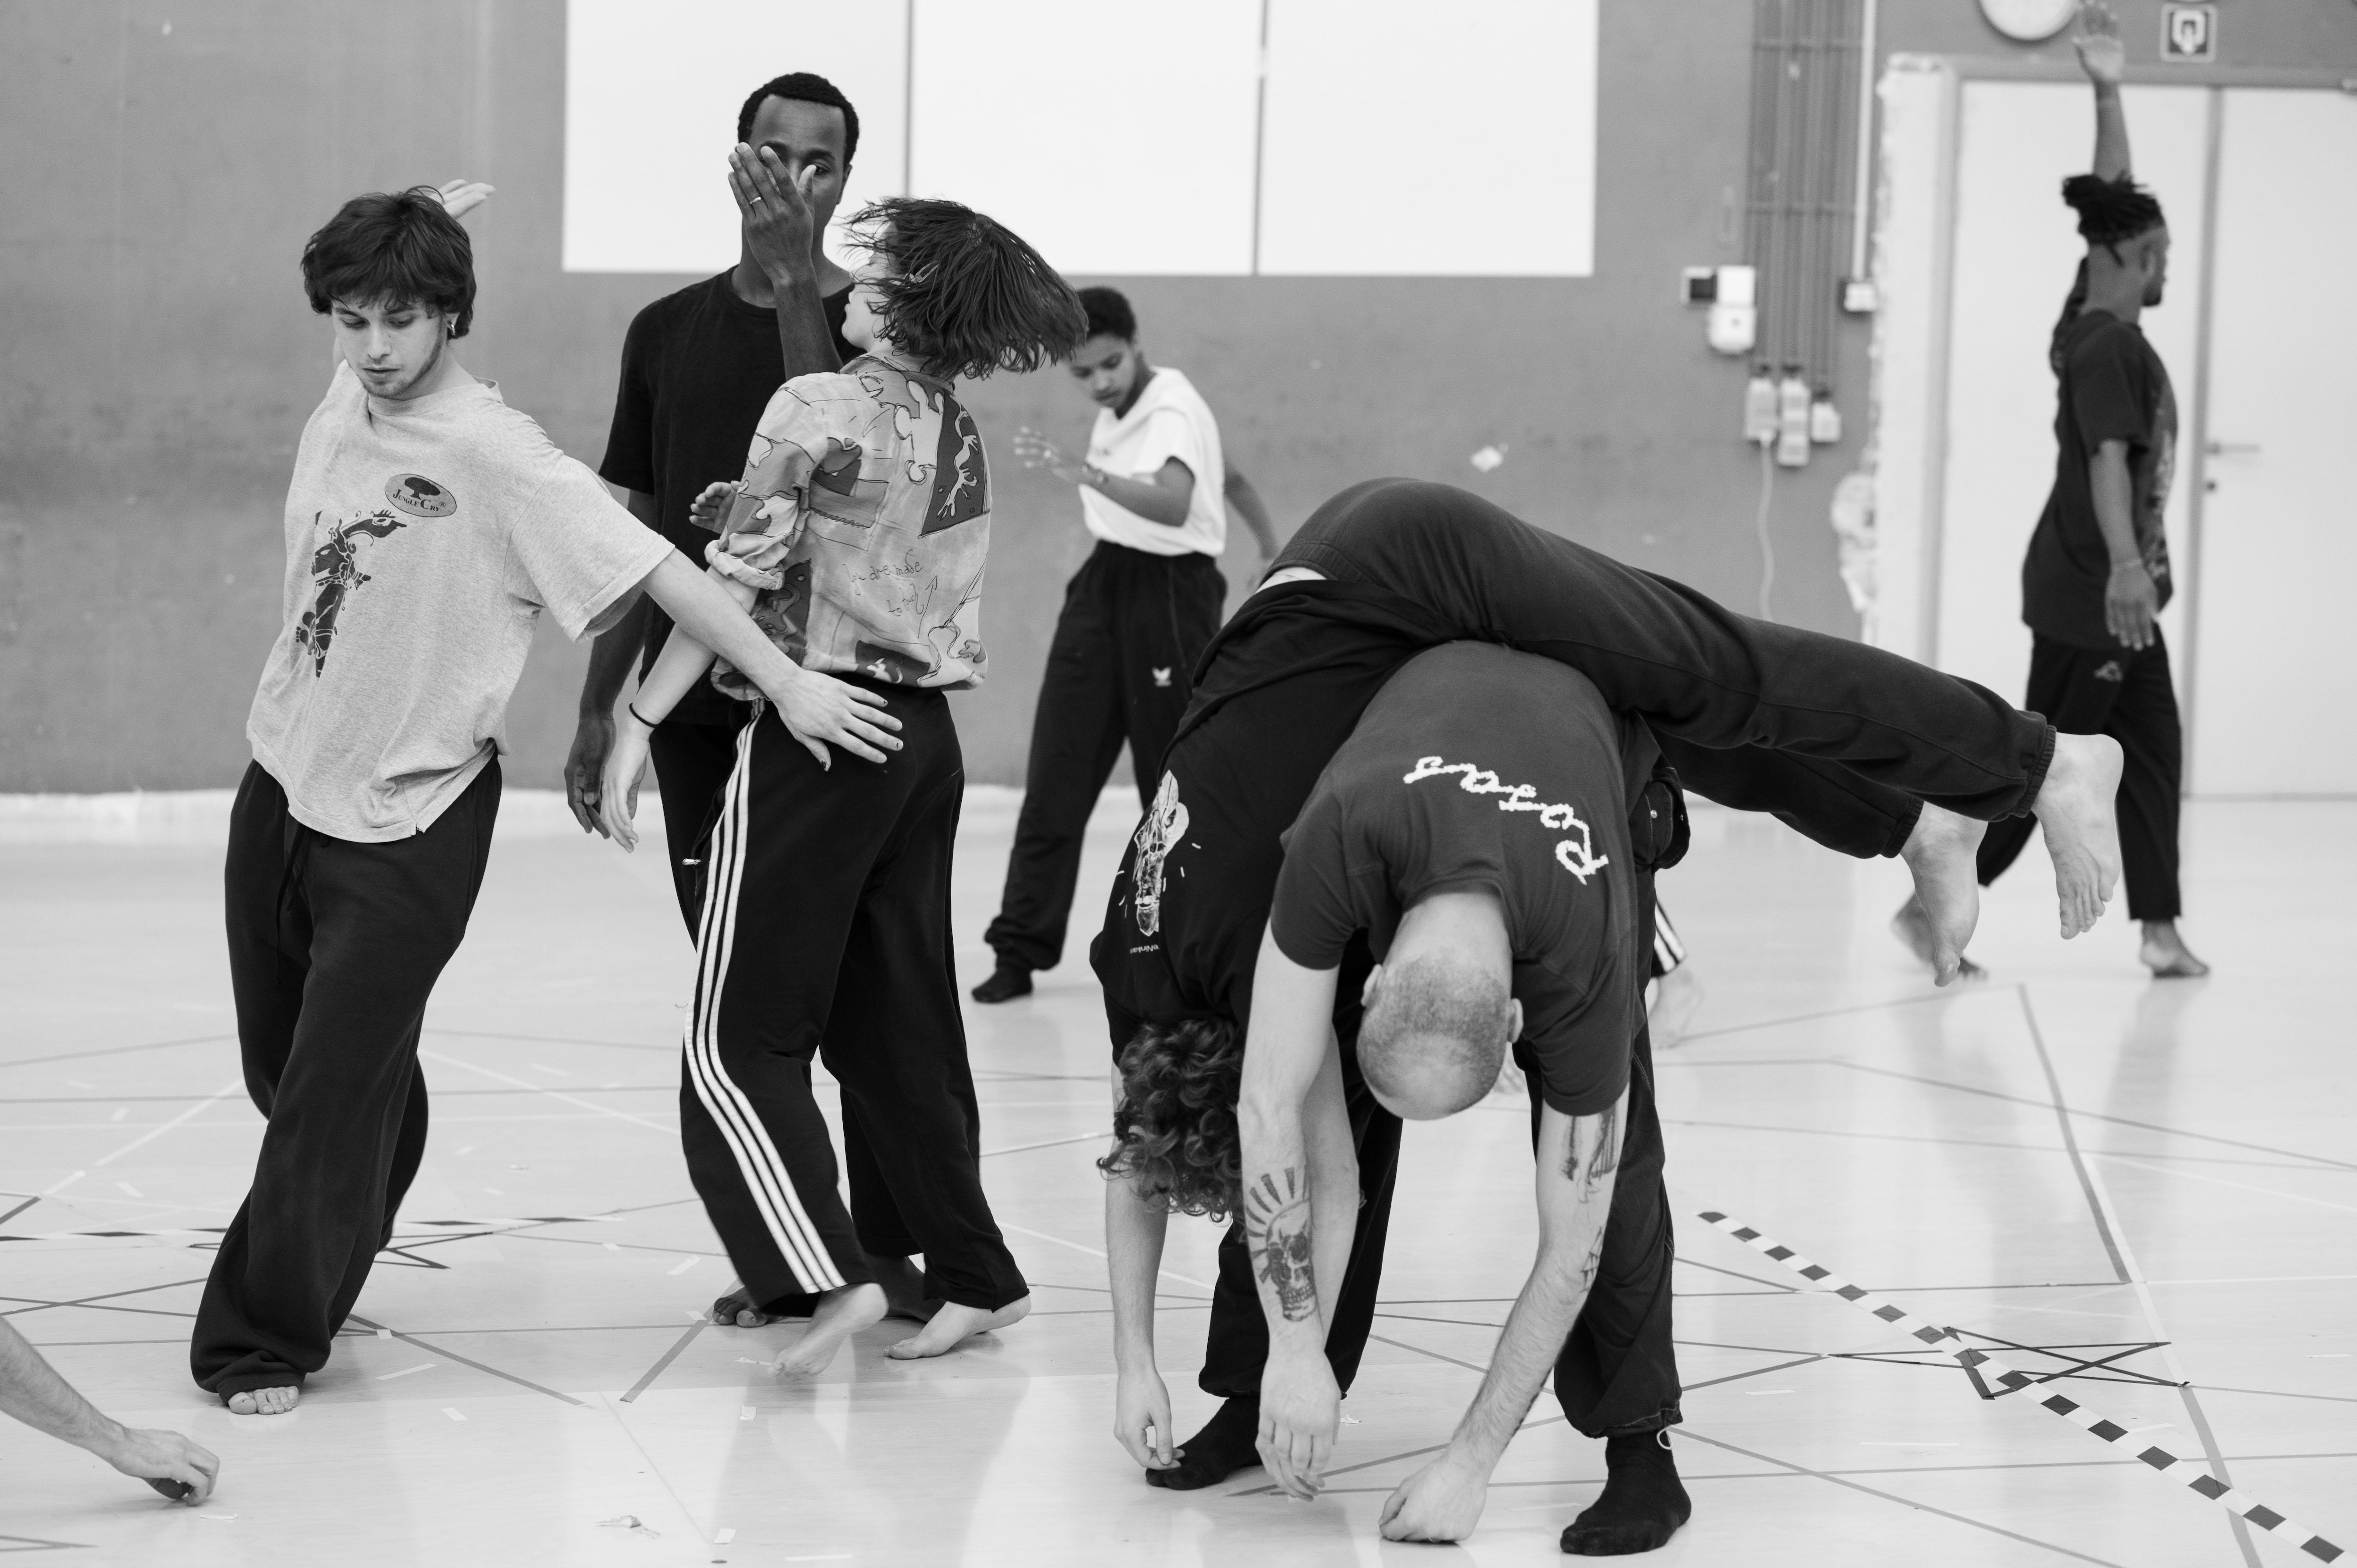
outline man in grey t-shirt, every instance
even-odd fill
[[[475,291],[468,239],[437,192],[425,188],[355,198],[306,244],[302,267],[312,308],[333,317],[340,363],[326,397],[305,428],[288,495],[284,618],[248,718],[254,756],[233,806],[225,873],[227,934],[245,1079],[267,1122],[251,1191],[223,1237],[200,1303],[190,1353],[195,1379],[239,1414],[289,1411],[354,1304],[423,1154],[428,1104],[415,1058],[423,1013],[435,982],[462,937],[487,860],[500,790],[497,735],[543,609],[574,638],[602,627],[640,586],[693,635],[746,671],[793,732],[877,761],[899,745],[877,697],[794,666],[716,584],[611,500],[592,475],[457,363],[449,345],[468,328]]]

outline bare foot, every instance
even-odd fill
[[[2061,935],[2067,940],[2092,929],[2113,896],[2122,868],[2115,805],[2124,761],[2119,744],[2106,736],[2058,735],[2053,758],[2033,805],[2051,859],[2057,885]]]
[[[888,1306],[884,1289],[871,1283],[843,1286],[823,1294],[805,1334],[779,1355],[771,1368],[780,1378],[809,1379],[823,1373],[831,1364],[841,1346],[854,1334],[884,1319]]]
[[[887,1356],[899,1359],[926,1359],[945,1354],[973,1336],[1008,1326],[1027,1316],[1031,1305],[1028,1295],[993,1311],[944,1302],[924,1328],[912,1337],[888,1348]]]
[[[1651,1046],[1657,1050],[1675,1047],[1684,1037],[1706,994],[1700,981],[1690,963],[1682,965],[1659,978],[1657,993],[1647,1014]]]
[[[1933,968],[1932,926],[1918,899],[1911,896],[1894,914],[1890,921],[1890,929],[1894,935],[1926,968]],[[1986,978],[1986,969],[1968,958],[1959,955],[1954,977],[1970,983]]]
[[[2140,958],[2158,978],[2197,978],[2209,974],[2210,967],[2190,951],[2177,929],[2175,920],[2144,921]]]
[[[1945,986],[1963,970],[1963,952],[1976,927],[1979,894],[1975,857],[1986,824],[1926,803],[1900,854],[1915,882],[1915,895],[1900,913],[1903,920],[1910,908],[1917,916],[1910,929],[1898,933],[1932,970],[1936,985]]]
[[[930,1320],[942,1304],[925,1298],[923,1274],[907,1257],[868,1253],[866,1260],[887,1295],[889,1316],[921,1322]]]
[[[769,1313],[753,1301],[748,1291],[740,1287],[716,1300],[709,1310],[709,1321],[716,1325],[746,1327],[758,1327],[787,1319],[790,1315]]]
[[[232,1413],[242,1415],[286,1413],[296,1407],[301,1391],[296,1385],[262,1387],[231,1395],[226,1404]]]

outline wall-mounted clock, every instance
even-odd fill
[[[2078,10],[2078,0],[1979,0],[1980,9],[1990,25],[2006,37],[2019,42],[2039,42],[2053,37],[2069,25]]]

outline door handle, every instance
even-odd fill
[[[2214,456],[2255,455],[2262,450],[2261,445],[2256,443],[2244,443],[2212,440],[2205,444],[2205,454]]]

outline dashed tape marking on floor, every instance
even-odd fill
[[[1925,1343],[1953,1355],[1965,1369],[2013,1391],[2032,1387],[2041,1380],[2007,1367],[1990,1354],[1968,1345],[1952,1330],[1932,1326],[1720,1211],[1702,1211],[1699,1218],[1824,1289]],[[2148,1446],[2136,1456],[2158,1473],[2221,1505],[2257,1528],[2299,1544],[2301,1551],[2329,1563],[2343,1556],[2343,1549],[2210,1475],[2199,1462],[2182,1458],[2157,1446]],[[2108,1444],[2116,1444],[2130,1434],[2127,1428],[2103,1417],[2066,1396],[2055,1392],[2037,1403]]]

